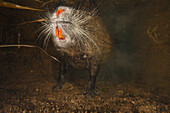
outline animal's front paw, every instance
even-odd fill
[[[60,82],[56,84],[52,89],[53,92],[56,88],[62,89],[62,85],[63,86],[65,82]]]
[[[83,94],[83,95],[87,96],[88,95],[92,97],[93,99],[95,96],[99,96],[98,92],[97,92],[94,90],[89,90],[89,89],[81,94]]]

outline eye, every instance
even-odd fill
[[[59,17],[59,16],[63,11],[63,9],[58,9],[56,12],[56,16]]]
[[[64,37],[63,37],[62,33],[62,29],[57,26],[56,29],[56,37],[60,38],[58,39],[60,40],[64,40],[66,38]]]

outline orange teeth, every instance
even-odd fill
[[[62,31],[57,25],[56,30],[56,37],[60,38],[58,39],[60,40],[64,40],[66,38],[62,36]]]
[[[56,13],[57,18],[63,11],[62,9],[58,9]]]
[[[57,25],[56,30],[56,36],[57,38],[58,36],[59,40],[64,40],[66,38],[62,36],[62,32],[61,27],[60,29]],[[62,9],[58,9],[56,12],[56,16],[59,17],[59,15],[64,11]]]

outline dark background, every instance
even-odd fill
[[[100,94],[94,98],[82,95],[82,93],[87,89],[89,73],[84,69],[78,70],[70,68],[66,77],[66,83],[64,84],[62,89],[57,88],[54,90],[51,89],[56,85],[56,80],[55,78],[58,74],[58,62],[54,63],[54,60],[37,48],[19,47],[6,47],[1,49],[2,45],[15,44],[21,44],[36,45],[36,40],[40,33],[41,24],[39,22],[19,25],[18,24],[39,19],[49,10],[53,10],[60,4],[58,0],[53,0],[41,8],[42,4],[36,0],[4,0],[6,1],[20,5],[45,10],[41,12],[29,10],[16,9],[0,7],[0,112],[4,113],[15,112],[68,112],[72,111],[73,112],[93,112],[97,111],[101,112],[140,113],[169,113],[170,111],[169,95],[170,77],[170,30],[169,26],[170,22],[170,15],[169,0],[64,0],[64,4],[71,6],[87,4],[85,5],[91,8],[90,1],[96,1],[96,3],[99,7],[99,15],[102,19],[104,24],[107,29],[112,41],[112,50],[108,59],[105,63],[102,64],[99,74],[97,78],[96,90]],[[47,51],[49,54],[53,55],[53,45],[50,41]],[[39,44],[41,47],[42,40],[40,40]],[[46,2],[50,0],[42,0]],[[41,36],[42,39],[45,36]]]

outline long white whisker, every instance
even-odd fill
[[[48,44],[51,37],[51,30],[48,35],[47,33],[47,38],[46,38],[44,46],[44,47],[46,51]]]
[[[49,27],[45,25],[41,27],[46,29],[43,29],[36,40],[36,43],[44,33],[44,36],[49,29]]]
[[[47,32],[49,32],[45,35],[47,35],[45,39],[44,40],[44,44],[43,45],[45,48],[45,50],[48,44],[49,39],[52,31],[50,30],[52,29],[48,29]]]
[[[79,34],[82,34],[90,40],[96,47],[100,52],[100,50],[98,46],[94,41],[94,40],[91,39],[88,33],[85,33],[87,32],[82,29],[81,30],[79,29],[77,30],[81,33]]]

